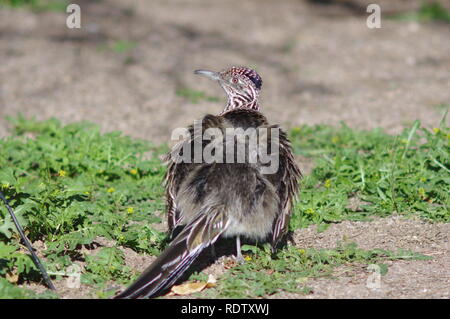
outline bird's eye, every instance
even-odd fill
[[[239,81],[237,77],[234,77],[231,79],[233,84],[237,84]]]

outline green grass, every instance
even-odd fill
[[[177,89],[176,94],[177,96],[182,97],[189,101],[190,103],[194,103],[194,104],[198,103],[202,101],[216,102],[220,101],[218,97],[210,96],[206,95],[204,92],[191,89],[187,88]]]
[[[397,14],[390,17],[390,18],[407,21],[421,21],[426,22],[433,21],[450,23],[450,12],[443,6],[439,2],[435,1],[423,1],[421,7],[415,12],[409,12]]]
[[[354,263],[361,265],[377,264],[381,270],[381,275],[386,274],[388,267],[383,262],[390,260],[412,259],[417,260],[429,259],[429,257],[406,250],[401,250],[394,252],[380,249],[362,250],[353,243],[338,242],[335,249],[299,249],[293,246],[280,250],[272,256],[269,247],[259,248],[252,246],[243,246],[243,250],[251,252],[246,257],[246,263],[235,267],[228,271],[219,279],[217,288],[206,291],[198,296],[203,297],[226,298],[246,298],[265,297],[282,291],[285,292],[306,294],[312,291],[307,285],[308,279],[320,277],[333,277],[336,267]]]
[[[38,0],[0,0],[0,5],[5,5],[13,7],[17,7],[28,6],[36,5],[38,2]]]
[[[10,119],[13,127],[11,136],[0,140],[0,187],[10,201],[29,238],[33,241],[42,241],[47,249],[40,251],[45,257],[46,266],[51,273],[65,273],[68,267],[80,261],[83,265],[81,281],[92,288],[92,296],[102,298],[112,296],[111,284],[127,284],[138,275],[134,270],[124,267],[124,254],[120,247],[128,247],[140,253],[158,255],[165,244],[165,234],[156,230],[164,214],[164,197],[162,183],[165,168],[159,157],[168,150],[166,146],[157,147],[145,141],[132,139],[117,132],[102,134],[95,125],[88,123],[75,123],[64,126],[54,119],[41,122],[19,117]],[[366,131],[353,130],[343,125],[337,128],[326,126],[303,126],[290,131],[295,152],[314,161],[314,169],[303,180],[300,200],[295,207],[291,225],[292,230],[314,224],[319,225],[319,231],[325,231],[328,224],[345,220],[365,220],[372,216],[387,216],[393,213],[419,217],[434,222],[449,222],[449,154],[450,132],[443,119],[440,126],[432,130],[424,129],[417,121],[398,136],[387,135],[380,130]],[[253,297],[276,293],[281,290],[307,293],[309,289],[305,284],[309,278],[331,275],[335,267],[349,263],[382,263],[385,259],[424,258],[411,252],[364,251],[348,243],[329,250],[303,250],[292,247],[284,249],[272,256],[264,247],[245,246],[251,259],[244,265],[229,269],[218,281],[218,287],[204,291],[200,296],[229,297]],[[21,245],[13,224],[4,206],[0,204],[0,298],[47,298],[56,296],[48,293],[40,295],[16,286],[21,283],[41,281],[39,274]],[[109,241],[110,245],[91,250],[98,238]],[[360,204],[350,209],[349,204],[351,198]],[[202,278],[205,274],[196,274],[192,278]],[[60,274],[56,279],[64,279]]]
[[[11,137],[0,141],[0,188],[10,200],[31,241],[43,240],[47,248],[44,252],[49,272],[63,271],[76,260],[86,260],[87,265],[81,281],[88,284],[97,284],[113,278],[123,283],[133,274],[122,267],[123,261],[118,245],[130,247],[140,252],[158,254],[165,235],[155,230],[151,225],[161,222],[160,214],[164,211],[163,191],[161,184],[164,168],[158,157],[165,149],[157,148],[144,141],[133,140],[117,132],[101,134],[96,126],[86,123],[80,123],[63,126],[56,120],[41,122],[19,118],[13,120],[14,131]],[[0,219],[0,275],[5,276],[9,273],[19,274],[19,281],[36,280],[36,271],[28,256],[19,251],[18,237],[6,209],[1,204]],[[97,237],[103,237],[115,243],[115,247],[105,248],[94,257],[84,255],[79,248],[92,244]]]
[[[435,105],[434,106],[435,110],[443,114],[445,114],[450,108],[450,103],[440,103]]]
[[[115,52],[120,53],[125,53],[132,50],[133,49],[137,46],[137,43],[135,42],[125,41],[119,40],[121,41],[116,41],[111,45],[111,49]]]
[[[133,53],[138,46],[138,43],[134,41],[124,40],[116,40],[105,44],[101,44],[97,46],[98,51],[103,52],[111,52],[122,58],[122,62],[124,66],[135,64],[137,60]]]
[[[398,136],[391,136],[378,129],[370,131],[360,131],[352,129],[343,124],[337,128],[325,126],[303,127],[294,128],[291,132],[294,150],[298,154],[311,158],[314,162],[313,172],[305,177],[302,183],[301,199],[295,209],[295,213],[291,225],[292,229],[312,224],[338,222],[345,219],[354,220],[363,220],[370,216],[387,216],[395,212],[404,215],[416,215],[431,221],[450,222],[449,205],[449,186],[450,182],[449,157],[450,131],[443,120],[440,126],[430,130],[420,127],[418,120]],[[351,200],[358,205],[350,206]]]
[[[50,11],[65,12],[67,7],[70,2],[65,0],[0,0],[0,7],[5,6],[15,8],[28,8],[34,11],[40,12],[41,11]]]
[[[98,46],[98,50],[101,51],[108,51],[113,52],[119,54],[125,54],[129,53],[138,46],[138,43],[133,41],[125,40],[116,40],[106,44],[102,44]]]

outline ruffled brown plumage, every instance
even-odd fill
[[[115,298],[140,298],[156,296],[174,284],[205,248],[214,244],[219,237],[237,237],[237,256],[241,261],[240,242],[241,236],[257,240],[269,240],[274,250],[288,230],[293,203],[298,191],[298,183],[301,176],[300,170],[295,162],[291,146],[285,132],[276,125],[270,125],[264,115],[260,112],[258,97],[262,82],[258,74],[253,70],[234,67],[222,72],[215,72],[202,70],[195,73],[206,75],[218,81],[227,94],[228,102],[223,112],[219,115],[207,115],[197,124],[201,124],[198,131],[195,125],[189,127],[187,136],[173,148],[166,158],[168,166],[165,180],[169,230],[173,235],[173,240],[165,250],[149,268],[130,287]],[[194,150],[197,142],[202,154],[213,145],[214,155],[222,155],[222,160],[209,161],[204,159],[196,162],[194,153],[185,154],[185,150]],[[267,163],[262,160],[264,154],[277,159],[277,170],[267,172]],[[228,140],[227,129],[235,129],[249,133],[243,137],[236,136]],[[208,130],[217,133],[213,139],[204,138]],[[237,157],[240,146],[245,150],[242,158]],[[257,144],[256,149],[250,146],[253,137]]]

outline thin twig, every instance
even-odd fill
[[[32,259],[35,265],[37,266],[41,273],[47,286],[52,290],[56,290],[56,289],[48,275],[45,269],[40,260],[36,254],[30,242],[26,236],[24,232],[11,207],[10,206],[8,201],[2,192],[0,190],[0,198],[4,203],[21,237],[27,248],[31,254]]]
[[[396,160],[398,144],[398,137],[396,137],[394,142],[394,146],[392,158],[390,174],[389,180],[391,193],[391,200],[395,209],[396,213],[400,213],[399,212],[397,204],[395,197],[396,197],[395,184],[394,186],[395,180],[395,172],[397,164]]]

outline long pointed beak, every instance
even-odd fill
[[[196,70],[195,69],[194,74],[203,75],[208,77],[213,80],[220,80],[220,77],[218,72],[216,72],[208,70]]]

